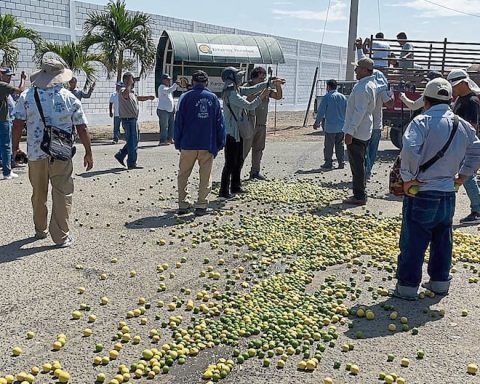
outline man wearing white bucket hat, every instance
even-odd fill
[[[73,239],[70,233],[69,222],[74,187],[72,176],[73,167],[72,158],[75,151],[72,147],[69,156],[65,156],[66,160],[59,160],[49,146],[45,147],[45,141],[49,136],[51,143],[54,137],[53,130],[63,137],[72,137],[74,126],[85,149],[84,164],[88,172],[93,166],[93,160],[86,118],[80,102],[73,94],[62,86],[72,78],[72,71],[66,68],[59,60],[47,59],[41,65],[41,69],[33,73],[30,77],[32,86],[22,93],[17,102],[14,112],[13,148],[15,153],[19,150],[19,144],[24,124],[27,124],[27,141],[29,176],[33,191],[32,195],[33,217],[35,228],[35,238],[40,239],[46,238],[49,232],[56,246],[65,247],[72,245]],[[47,229],[47,202],[49,182],[52,186],[52,209],[50,223]]]
[[[476,130],[478,135],[480,114],[479,113],[480,104],[478,96],[480,90],[476,83],[471,79],[466,71],[461,69],[457,69],[451,71],[448,75],[447,79],[452,86],[453,92],[453,97],[455,101],[452,107],[453,112],[469,122]],[[470,201],[471,214],[461,219],[459,223],[466,224],[476,224],[480,223],[480,190],[478,184],[476,174],[465,181],[464,186]]]

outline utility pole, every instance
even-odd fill
[[[354,47],[357,36],[358,12],[359,0],[351,0],[350,5],[349,35],[347,49],[346,79],[347,80],[354,80],[354,69],[351,63],[355,61],[355,55],[356,51]]]

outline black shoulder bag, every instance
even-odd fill
[[[403,186],[403,181],[401,177],[400,172],[401,160],[399,155],[395,161],[390,172],[389,177],[389,191],[396,196],[400,196],[404,195]],[[442,158],[449,147],[458,129],[459,121],[459,117],[456,115],[454,115],[453,127],[449,137],[447,141],[440,151],[438,151],[436,155],[427,161],[423,164],[419,166],[419,172],[424,172],[440,159]]]
[[[76,152],[76,148],[74,146],[74,138],[72,133],[69,133],[59,128],[47,125],[37,89],[35,86],[34,91],[34,96],[36,104],[44,126],[44,131],[42,141],[39,148],[53,159],[57,160],[66,161],[71,160]]]

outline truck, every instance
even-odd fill
[[[394,95],[394,104],[392,108],[384,108],[384,125],[388,127],[388,137],[397,148],[401,149],[403,133],[411,120],[422,111],[411,111],[400,101],[400,95],[403,91],[410,100],[415,100],[422,96],[427,81],[426,76],[429,71],[437,71],[445,78],[452,69],[465,69],[474,82],[480,81],[480,43],[454,42],[445,39],[440,41],[408,40],[414,46],[413,57],[405,58],[398,40],[386,39],[377,39],[373,35],[363,41],[362,49],[365,55],[373,59],[376,64],[380,57],[384,57],[387,50],[388,66],[375,66],[375,69],[383,72],[387,78]],[[326,91],[326,83],[328,79],[321,79],[316,82],[316,95],[314,107],[314,113]],[[348,96],[356,81],[338,81],[338,91]],[[376,48],[379,40],[389,43],[390,49]]]

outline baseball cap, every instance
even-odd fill
[[[424,92],[424,96],[429,97],[434,99],[447,101],[452,98],[452,87],[450,83],[445,79],[441,78],[437,78],[432,80],[427,83]]]
[[[202,70],[198,70],[192,73],[192,81],[200,82],[204,82],[208,81],[208,77],[207,73]]]
[[[222,70],[221,77],[225,84],[226,85],[231,84],[233,83],[238,85],[241,84],[243,76],[245,75],[245,71],[238,69],[234,67],[227,67]]]
[[[373,70],[374,64],[373,60],[365,57],[358,60],[357,62],[351,64],[357,67],[364,68],[369,70]]]
[[[448,74],[447,79],[453,87],[457,85],[462,81],[466,81],[470,78],[469,77],[466,71],[461,69],[457,69],[453,70]]]
[[[171,80],[171,78],[169,74],[165,73],[161,75],[161,80],[165,80],[166,79]]]
[[[0,71],[1,72],[5,75],[7,76],[11,76],[15,75],[15,74],[11,68],[5,67],[7,68],[1,68]]]
[[[428,71],[426,75],[425,74],[425,79],[428,81],[430,81],[436,78],[440,78],[443,77],[441,73],[442,72],[431,70],[433,71]]]

